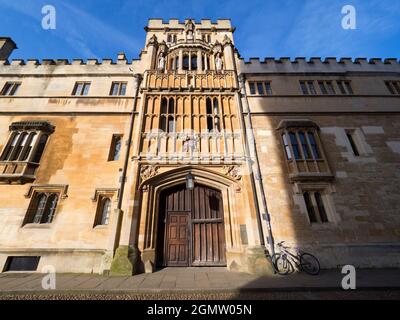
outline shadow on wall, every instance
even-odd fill
[[[63,169],[65,161],[72,152],[73,142],[73,135],[77,133],[75,117],[68,117],[62,118],[58,116],[37,117],[31,116],[29,117],[20,118],[11,121],[33,121],[37,120],[48,121],[55,127],[55,131],[50,136],[45,148],[43,156],[38,170],[36,174],[37,178],[34,184],[47,184],[51,179],[59,170]]]

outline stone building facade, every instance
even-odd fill
[[[137,60],[128,61],[122,52],[115,60],[8,60],[16,44],[9,38],[0,38],[0,254],[1,271],[29,270],[41,272],[51,265],[58,272],[76,272],[125,275],[154,271],[162,266],[219,266],[252,273],[272,272],[268,258],[279,241],[305,249],[318,256],[324,269],[350,263],[359,267],[398,267],[400,263],[400,217],[396,208],[400,206],[400,193],[397,185],[400,178],[400,67],[398,59],[335,59],[274,58],[242,60],[235,45],[230,20],[173,20],[150,19],[146,28],[145,45]]]

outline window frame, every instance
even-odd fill
[[[90,91],[91,83],[90,81],[78,81],[76,82],[75,82],[73,90],[71,95],[74,96],[88,96]],[[78,93],[79,86],[82,86],[79,91]]]
[[[28,129],[24,130],[12,130],[8,138],[8,140],[0,154],[0,162],[7,162],[11,163],[16,162],[32,162],[38,164],[41,162],[34,161],[36,156],[39,151],[41,152],[40,157],[41,158],[44,152],[47,145],[50,134],[46,132],[39,129]],[[38,150],[39,146],[43,137],[47,137],[45,142],[43,146],[43,150]]]
[[[118,189],[106,188],[97,188],[91,200],[96,203],[94,219],[92,229],[103,228],[107,228],[111,224],[112,220],[113,209],[115,209],[115,205],[114,203],[118,198]],[[104,209],[104,205],[107,200],[109,201],[109,206],[107,218],[107,224],[103,224],[104,220],[104,215],[103,217]]]
[[[290,180],[291,182],[302,181],[309,179],[324,181],[332,181],[334,177],[331,172],[327,156],[324,150],[322,141],[319,132],[319,128],[313,121],[302,119],[287,119],[281,121],[277,128],[280,134],[280,138],[282,149],[282,153],[286,162]],[[303,132],[303,139],[300,137]],[[289,151],[290,156],[287,155]]]
[[[255,82],[249,82],[249,91],[250,95],[256,95],[256,87]]]
[[[308,221],[311,225],[322,225],[329,224],[334,221],[331,221],[332,217],[330,217],[328,206],[325,199],[324,195],[324,191],[316,189],[314,190],[310,189],[306,189],[302,193],[307,215]],[[306,194],[308,197],[308,202],[307,199]],[[319,195],[319,197],[316,196]]]
[[[17,93],[21,85],[21,82],[17,81],[7,81],[0,92],[0,96],[15,96]]]
[[[127,82],[125,81],[113,81],[111,85],[110,94],[108,95],[113,96],[126,96]],[[116,91],[115,89],[116,86]]]
[[[250,81],[248,82],[249,88],[249,95],[268,96],[274,95],[273,94],[273,89],[272,91],[271,81]]]
[[[400,95],[400,81],[392,80],[388,80],[384,81],[386,86],[389,91],[391,95]]]
[[[56,190],[50,187],[48,188],[41,188],[35,189],[32,193],[31,199],[21,227],[30,226],[39,226],[46,225],[48,226],[54,224],[59,208],[60,199],[62,199],[61,193],[60,189]],[[55,198],[55,206],[53,207],[53,202]]]
[[[171,134],[176,132],[176,117],[177,107],[175,104],[175,98],[173,97],[162,97],[160,107],[160,111],[159,124],[158,129],[165,133]],[[171,123],[173,127],[172,129],[171,127]]]
[[[119,161],[120,159],[123,143],[123,134],[113,134],[111,140],[108,157],[108,162]],[[116,157],[117,151],[117,145],[119,141],[120,147],[118,157]]]
[[[358,158],[359,157],[361,156],[361,149],[358,143],[356,134],[355,130],[351,129],[345,129],[345,132],[346,136],[351,148],[351,150],[354,156]]]
[[[207,97],[206,100],[206,118],[207,132],[210,133],[217,133],[221,131],[221,115],[220,113],[221,109],[219,105],[219,101],[217,97]]]

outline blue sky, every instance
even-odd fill
[[[400,0],[251,0],[227,1],[205,0],[201,1],[165,0],[159,1],[139,0],[0,0],[0,36],[11,36],[20,48],[13,53],[12,58],[50,58],[54,59],[91,58],[115,58],[118,52],[125,52],[130,60],[137,57],[144,45],[145,33],[143,29],[149,17],[168,19],[173,18],[183,19],[189,17],[197,20],[208,18],[214,21],[218,18],[231,18],[233,25],[237,27],[235,34],[235,41],[240,53],[246,60],[251,57],[310,57],[319,56],[400,58]],[[46,4],[54,5],[57,11],[57,30],[44,30],[41,26],[42,15],[41,9]],[[343,5],[354,5],[357,13],[357,30],[344,30],[341,25]]]

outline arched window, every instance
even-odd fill
[[[174,116],[169,115],[168,118],[168,132],[171,133],[175,132],[175,123]]]
[[[206,113],[208,114],[212,114],[212,105],[211,98],[208,97],[206,100]]]
[[[26,132],[22,132],[24,133],[21,133],[12,153],[11,156],[10,160],[13,161],[18,160],[19,157],[24,146],[26,142],[28,137],[28,133]]]
[[[320,154],[316,140],[316,139],[313,132],[308,132],[307,134],[310,145],[314,159],[319,159],[321,158]]]
[[[183,58],[182,69],[185,70],[189,70],[189,57],[188,55],[184,55]]]
[[[191,70],[197,70],[197,57],[196,55],[192,55],[191,58]]]
[[[20,161],[26,161],[28,158],[35,143],[37,135],[36,133],[30,133],[29,137],[22,152],[20,157]]]
[[[10,142],[6,147],[4,150],[2,155],[1,158],[2,161],[6,161],[10,159],[11,154],[12,154],[15,147],[19,139],[21,133],[17,132],[14,132],[11,137]]]
[[[292,146],[293,151],[295,159],[297,160],[301,159],[300,151],[296,135],[294,132],[290,132],[289,135]]]
[[[315,194],[315,198],[317,205],[319,213],[320,218],[323,223],[329,222],[325,208],[321,195],[319,192],[316,192]]]
[[[58,193],[39,193],[34,195],[33,201],[30,209],[27,215],[27,217],[24,223],[31,223],[44,224],[51,223],[53,220],[57,206],[58,200]]]
[[[101,224],[104,225],[108,225],[110,216],[111,204],[111,200],[108,198],[104,198],[102,201],[101,219]]]
[[[45,211],[47,199],[47,195],[45,194],[38,194],[36,199],[35,204],[33,208],[33,219],[32,221],[28,221],[28,223],[41,223],[42,218]]]
[[[298,134],[300,139],[303,155],[305,159],[310,159],[311,157],[311,153],[309,151],[308,144],[307,142],[305,133],[301,131],[299,131]]]
[[[178,70],[179,68],[179,57],[175,57],[175,70]]]
[[[174,98],[173,100],[172,96],[169,100],[168,109],[168,113],[170,114],[174,114],[175,112]]]
[[[316,223],[317,221],[316,213],[315,212],[309,192],[305,192],[303,195],[306,206],[309,219],[311,223]]]
[[[206,100],[206,104],[207,122],[207,129],[208,131],[212,131],[213,129],[213,124],[212,107],[212,103],[211,98],[207,98]]]
[[[220,126],[219,107],[218,100],[217,98],[211,99],[212,98],[207,98],[206,103],[207,123],[207,130],[210,131],[218,131],[220,130]]]
[[[284,146],[287,159],[287,160],[291,160],[292,158],[292,156],[288,140],[287,136],[284,132],[284,134],[282,134],[282,139]]]
[[[45,211],[43,215],[40,223],[51,223],[54,217],[58,201],[58,195],[56,194],[51,194],[48,198],[46,205]]]
[[[215,97],[213,103],[213,107],[214,125],[214,129],[218,131],[220,131],[220,124],[219,109],[219,105],[217,97],[216,99]]]
[[[175,132],[175,102],[173,98],[172,97],[167,100],[166,98],[162,98],[161,106],[161,110],[159,126],[160,130],[164,132],[171,132],[169,133]]]
[[[162,98],[161,105],[161,114],[166,114],[167,112],[167,108],[168,102],[166,98]]]
[[[107,225],[109,224],[111,208],[111,199],[108,197],[103,196],[99,198],[99,200],[97,210],[95,218],[94,227],[98,226],[99,225]]]
[[[32,160],[35,163],[39,163],[43,153],[48,137],[47,135],[42,135],[40,139],[36,150],[34,156]]]
[[[159,129],[163,131],[164,132],[166,132],[167,128],[167,111],[168,102],[166,98],[162,98],[161,103],[160,116],[159,125]]]

